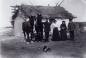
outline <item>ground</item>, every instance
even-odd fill
[[[12,35],[8,33],[6,36],[6,34],[4,35],[0,35],[1,50],[1,56],[0,54],[1,58],[86,58],[86,34],[85,36],[86,32],[85,31],[77,35],[75,35],[75,41],[69,41],[71,40],[63,41],[59,41],[53,42],[51,41],[47,43],[41,42],[37,43],[37,42],[29,44],[28,44],[25,42],[24,41],[23,37],[18,37],[12,36]],[[44,45],[46,45],[50,48],[52,49],[46,53],[42,51],[44,50],[42,50]]]

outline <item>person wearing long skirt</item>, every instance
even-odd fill
[[[62,21],[62,24],[60,26],[60,30],[61,28],[60,32],[61,40],[67,40],[67,30],[66,32],[67,28],[65,22],[66,21]]]
[[[59,41],[60,39],[59,30],[58,32],[58,27],[55,27],[53,30],[52,42],[53,41]]]

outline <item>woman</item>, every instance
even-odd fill
[[[60,26],[61,32],[60,30],[61,40],[66,40],[67,38],[67,31],[66,33],[67,28],[65,22],[66,21],[62,21],[62,24]]]

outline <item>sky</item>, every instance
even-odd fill
[[[56,4],[57,3],[63,1],[61,0],[0,0],[0,27],[4,27],[10,25],[10,22],[12,14],[12,8],[10,6],[18,5],[23,4],[34,5],[38,5],[47,6],[49,4],[51,6],[55,6]],[[86,0],[64,0],[64,2],[60,5],[63,7],[71,13],[77,17],[78,18],[74,20],[77,21],[83,22],[86,21]]]

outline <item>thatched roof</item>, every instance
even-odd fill
[[[64,10],[66,9],[60,6],[53,6],[55,7],[51,6],[39,6],[25,5],[21,5],[21,7],[27,16],[34,15],[35,16],[39,13],[41,13],[43,17],[47,17],[51,16],[49,17],[61,18],[65,18],[66,19],[70,17],[74,18],[74,16],[66,10]]]

